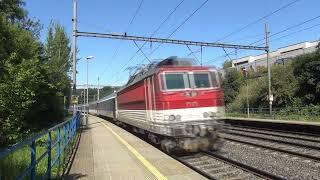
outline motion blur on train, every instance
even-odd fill
[[[89,104],[89,113],[110,118],[117,124],[129,128],[136,133],[143,135],[156,144],[161,145],[162,149],[168,152],[195,152],[203,150],[217,150],[222,145],[222,141],[219,135],[222,125],[217,121],[224,116],[225,109],[224,105],[223,92],[220,85],[220,79],[216,68],[199,66],[193,65],[193,60],[184,58],[170,57],[159,62],[155,62],[137,70],[129,79],[126,85],[114,93],[97,101],[93,102]],[[77,108],[81,109],[81,105]]]

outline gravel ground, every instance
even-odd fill
[[[244,130],[259,133],[266,133],[270,135],[281,136],[285,136],[291,138],[302,138],[308,140],[312,140],[320,142],[320,136],[312,135],[301,134],[297,134],[289,132],[281,132],[274,130],[266,130],[255,128],[244,127],[228,126],[230,127],[226,127],[226,129],[241,130],[239,131]]]
[[[266,146],[280,149],[288,151],[293,152],[310,155],[311,156],[316,157],[320,157],[320,151],[318,150],[312,149],[296,146],[276,142],[264,141],[258,139],[247,137],[242,137],[237,135],[227,134],[221,133],[221,137],[248,142],[253,143],[258,145],[262,145]]]
[[[320,180],[320,162],[313,161],[308,159],[298,157],[275,151],[269,150],[262,148],[258,148],[253,146],[237,143],[229,141],[226,141],[223,147],[218,153],[224,156],[257,168],[266,170],[271,173],[290,179],[306,179],[304,180],[318,179]]]
[[[315,148],[319,148],[320,150],[320,143],[308,141],[295,139],[293,138],[287,138],[271,135],[266,135],[257,133],[247,132],[235,130],[229,130],[225,133],[235,133],[239,135],[247,135],[257,137],[264,138],[270,140],[280,140],[285,142],[289,142],[298,144],[302,146],[305,145],[311,146]]]

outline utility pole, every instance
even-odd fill
[[[87,65],[87,92],[86,97],[87,95],[86,99],[87,97],[86,101],[87,99],[86,106],[87,110],[86,119],[86,126],[88,126],[88,121],[89,107],[89,99],[88,101],[89,95],[89,91],[88,76],[89,76],[88,73],[88,63],[89,59],[87,58],[86,57]]]
[[[76,93],[76,59],[77,43],[77,0],[74,0],[73,3],[73,20],[72,18],[73,24],[73,71],[73,81],[72,94],[75,95]],[[74,104],[74,116],[76,111]]]
[[[246,79],[246,94],[247,108],[247,118],[250,118],[250,114],[249,101],[249,94],[248,79],[248,71],[249,70],[245,69]]]
[[[97,100],[101,99],[98,97],[100,97],[99,92],[99,75],[98,78],[98,86],[97,93],[98,91],[97,97],[98,95]]]
[[[269,31],[268,26],[269,25],[265,24],[266,41],[266,45],[267,61],[268,77],[268,89],[269,93],[268,91],[269,108],[269,113],[271,117],[273,115],[272,110],[272,105],[273,97],[271,89],[271,68],[269,53],[270,52],[269,41],[270,32]]]

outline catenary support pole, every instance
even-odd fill
[[[268,26],[269,25],[265,24],[266,41],[266,45],[267,61],[268,77],[268,92],[269,108],[269,113],[271,117],[273,115],[272,110],[272,105],[273,97],[271,87],[271,67],[270,58],[269,51],[270,53],[269,41],[269,37],[270,33],[268,27]]]
[[[87,92],[86,97],[87,95],[86,100],[87,100],[86,105],[87,112],[86,117],[86,127],[88,124],[88,120],[89,106],[89,100],[88,99],[89,95],[87,94],[89,94],[89,90],[88,77],[89,76],[88,73],[88,60],[89,62],[88,58],[86,59],[87,63]]]
[[[250,118],[250,114],[249,99],[249,94],[248,79],[248,70],[247,69],[245,70],[246,76],[246,93],[247,107],[247,118]]]
[[[97,100],[101,99],[100,98],[99,87],[99,76],[98,79],[98,84],[97,93],[98,91],[97,97],[98,95]]]

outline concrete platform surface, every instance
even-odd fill
[[[77,151],[69,173],[64,179],[104,179],[124,180],[131,179],[135,180],[152,179],[175,179],[180,180],[207,179],[159,150],[128,132],[121,128],[103,119],[90,115],[88,128],[87,128],[82,131],[79,147]]]

